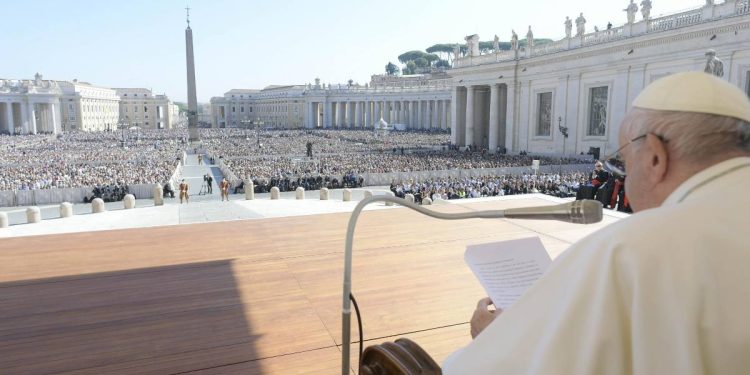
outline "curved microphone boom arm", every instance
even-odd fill
[[[601,221],[602,217],[602,205],[598,201],[584,200],[553,206],[522,208],[503,210],[492,210],[456,213],[443,213],[430,210],[409,201],[391,196],[383,195],[366,198],[358,203],[354,209],[348,223],[345,244],[345,257],[343,291],[342,324],[342,375],[350,375],[351,313],[351,303],[350,299],[351,289],[352,251],[354,232],[358,218],[365,206],[377,202],[388,202],[404,206],[430,217],[445,220],[458,220],[478,218],[489,219],[495,218],[550,219],[586,224]]]

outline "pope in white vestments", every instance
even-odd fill
[[[558,257],[546,273],[520,299],[490,322],[469,345],[452,354],[442,366],[445,374],[750,374],[750,233],[750,192],[750,101],[738,88],[704,73],[682,73],[659,80],[645,89],[633,104],[634,109],[624,121],[620,136],[621,152],[627,164],[626,190],[637,213],[579,241]],[[730,125],[714,129],[692,119],[714,119]],[[681,117],[687,121],[678,123],[668,120]],[[720,144],[729,138],[726,148]]]

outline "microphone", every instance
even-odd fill
[[[600,222],[603,217],[603,206],[599,201],[593,200],[579,200],[568,203],[551,206],[529,207],[510,209],[504,210],[504,218],[547,220],[556,220],[579,224],[588,224]]]
[[[379,195],[363,199],[354,209],[348,223],[345,241],[344,262],[344,272],[342,314],[342,375],[351,374],[350,361],[351,327],[351,286],[352,252],[354,233],[358,217],[366,205],[376,202],[389,202],[404,206],[434,218],[446,220],[457,220],[477,218],[491,219],[506,218],[548,220],[557,220],[580,224],[589,224],[601,221],[603,216],[603,206],[599,201],[591,200],[581,200],[559,205],[501,210],[475,211],[456,213],[445,213],[429,210],[421,206],[403,199],[390,196]]]

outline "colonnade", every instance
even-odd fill
[[[23,102],[5,101],[0,103],[0,134],[18,134],[57,133],[61,132],[61,122],[59,104],[55,102],[43,102],[39,103],[31,102]]]
[[[513,105],[514,101],[513,92],[506,84],[491,84],[489,85],[479,85],[457,86],[453,88],[452,97],[453,108],[452,113],[451,143],[461,147],[467,147],[472,146],[485,148],[494,153],[504,148],[511,149],[512,130],[506,129],[508,124],[513,124]]]
[[[441,130],[446,130],[450,128],[451,114],[450,116],[451,107],[450,100],[443,99],[389,100],[385,100],[343,101],[329,101],[322,102],[310,101],[306,103],[307,112],[305,118],[306,127],[311,128],[321,127],[326,128],[372,128],[379,123],[381,119],[390,125],[402,124],[406,129]]]

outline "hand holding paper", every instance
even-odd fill
[[[531,286],[546,270],[552,262],[538,236],[524,239],[468,246],[465,255],[465,260],[486,290],[494,305],[504,310],[517,300],[527,288]]]

